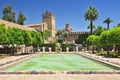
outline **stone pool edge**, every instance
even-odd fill
[[[5,62],[0,64],[0,71],[3,70],[8,67],[12,66],[21,62],[32,58],[40,54],[28,54],[30,55],[26,55],[22,57],[12,60],[8,61]]]
[[[109,65],[117,68],[120,69],[120,65],[116,63],[112,62],[108,61],[110,60],[106,60],[96,57],[92,57],[94,56],[83,53],[76,53],[76,54],[90,59],[100,62],[104,64],[108,64]]]
[[[16,74],[16,75],[23,74],[120,74],[120,70],[74,70],[70,71],[72,70],[59,72],[55,71],[38,71],[34,70],[26,71],[2,71],[1,69],[0,74],[1,75]],[[38,54],[33,54],[27,55],[21,58],[15,60],[11,62],[6,62],[6,64],[7,65],[3,66],[0,65],[1,66],[0,69],[6,68],[7,67],[12,66],[18,63],[26,60],[34,57],[41,54],[42,53]],[[74,54],[82,56],[98,61],[106,64],[107,61],[107,64],[111,65],[112,64],[108,61],[103,60],[99,59],[96,57],[92,57],[89,55],[88,55],[81,53],[76,53]],[[70,53],[65,53],[68,54]],[[113,63],[112,65],[114,65]]]

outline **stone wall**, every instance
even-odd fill
[[[0,24],[5,24],[6,28],[7,27],[15,28],[13,27],[18,28],[19,28],[23,30],[36,31],[34,28],[31,28],[24,25],[21,25],[7,21],[0,19]]]

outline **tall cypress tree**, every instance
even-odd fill
[[[23,25],[24,25],[24,21],[26,20],[26,16],[20,11],[20,14],[19,12],[17,23]]]
[[[2,19],[8,21],[16,23],[14,22],[16,22],[15,17],[15,12],[12,10],[12,6],[10,5],[8,5],[4,7],[2,11],[3,16]]]

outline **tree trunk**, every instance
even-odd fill
[[[120,56],[120,45],[118,45],[118,56]]]
[[[92,46],[92,52],[94,55],[94,46]]]
[[[109,54],[109,45],[107,45],[107,57],[111,56]]]
[[[109,29],[109,22],[107,25],[107,29]]]
[[[13,56],[15,53],[15,47],[13,47]]]
[[[27,54],[27,48],[25,44],[25,54]]]
[[[9,48],[8,47],[4,47],[6,55],[7,53],[8,55],[8,50]]]
[[[33,53],[35,54],[36,47],[34,45],[33,48]]]
[[[92,32],[93,26],[92,20],[90,20],[90,33],[92,36]]]

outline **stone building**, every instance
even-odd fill
[[[47,27],[50,31],[51,38],[55,38],[56,36],[56,24],[55,15],[51,12],[46,11],[43,15],[42,13],[42,22],[47,24]]]
[[[56,37],[56,23],[55,16],[52,12],[46,11],[46,12],[42,14],[42,23],[38,24],[23,25],[21,25],[13,23],[3,20],[0,19],[0,23],[3,24],[7,25],[5,26],[15,27],[25,30],[31,30],[29,31],[33,30],[36,31],[40,32],[38,31],[42,32],[48,29],[49,31],[50,29],[50,36],[46,42],[49,43],[53,42]],[[83,32],[85,31],[79,32],[74,32],[69,23],[66,23],[64,31],[65,30],[69,32],[69,33],[67,37],[67,41],[70,42],[74,42],[76,38],[77,39],[79,38],[77,37],[81,34],[89,33],[87,32]]]
[[[69,23],[66,23],[65,29],[63,29],[69,32],[66,39],[69,43],[70,42],[74,43],[77,38],[78,40],[78,36],[81,34],[89,33],[86,31],[78,32],[74,32],[72,28],[71,28]]]
[[[46,23],[42,23],[40,24],[36,24],[26,25],[27,27],[34,28],[36,31],[41,32],[42,32],[48,29],[48,28]]]
[[[48,41],[45,41],[48,43],[53,42],[56,36],[56,25],[55,16],[52,12],[46,11],[46,12],[42,14],[42,23],[38,24],[33,24],[25,25],[21,25],[14,23],[3,20],[0,19],[0,23],[3,24],[7,25],[5,26],[15,27],[25,30],[32,30],[36,31],[40,32],[38,31],[42,32],[48,29],[49,31],[50,29],[50,38],[49,36]]]
[[[85,34],[89,32],[85,31],[87,32],[83,31],[81,32],[70,32],[67,37],[67,41],[70,42],[75,42],[76,38],[77,40],[80,34]]]
[[[37,31],[33,28],[27,27],[25,25],[21,25],[11,22],[0,19],[0,24],[4,24],[6,28],[7,27],[8,28],[9,27],[14,28],[18,28],[24,30],[33,31]]]
[[[10,44],[7,49],[8,49],[8,52],[9,50],[12,50],[9,52],[9,54],[12,54],[15,53],[15,54],[21,54],[21,53],[25,53],[27,51],[28,53],[31,53],[31,51],[33,50],[33,47],[32,46],[27,46],[26,48],[25,45],[16,45],[14,44],[14,46],[17,46],[14,48],[14,50],[13,50],[12,45]],[[37,31],[34,28],[27,27],[25,25],[20,25],[15,23],[17,23],[9,22],[9,21],[5,21],[5,20],[0,19],[0,24],[4,24],[7,29],[9,26],[10,28],[18,28],[23,30],[27,30],[27,31]],[[4,52],[3,47],[1,47],[2,45],[0,45],[0,50],[3,50],[3,52],[2,51],[0,53],[6,53],[6,50]],[[13,51],[14,51],[14,52]]]
[[[69,23],[66,23],[66,25],[65,30],[69,32],[73,32],[73,29],[71,28]]]
[[[42,31],[42,32],[48,29],[49,31],[50,29],[50,37],[48,39],[48,43],[51,42],[53,42],[53,38],[54,40],[56,36],[56,25],[55,16],[52,12],[46,11],[46,12],[42,14],[42,23],[40,24],[35,24],[27,25],[25,26],[30,27],[36,29],[38,31]]]

